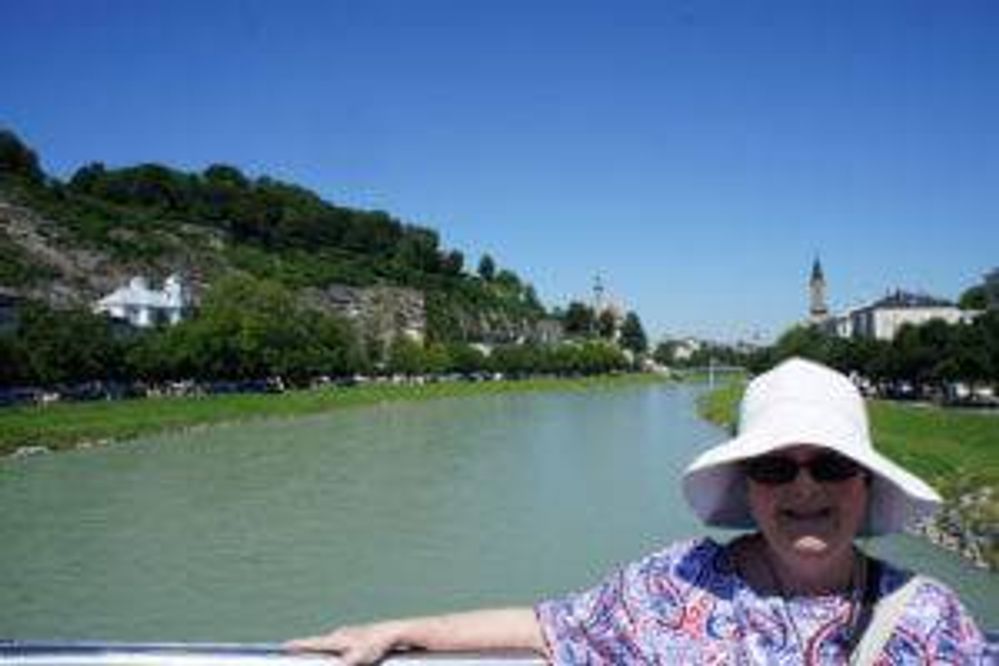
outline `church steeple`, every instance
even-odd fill
[[[817,254],[812,267],[809,284],[810,300],[810,306],[809,310],[810,320],[814,323],[820,322],[828,317],[828,310],[825,300],[825,288],[826,284],[821,264]]]
[[[811,283],[814,284],[817,282],[822,282],[824,285],[824,277],[820,261],[817,255],[813,263],[811,278]]]

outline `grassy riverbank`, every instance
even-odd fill
[[[999,414],[922,405],[873,401],[869,403],[872,434],[878,450],[911,471],[926,479],[939,490],[946,500],[943,516],[958,519],[964,528],[978,534],[986,534],[999,523]],[[737,404],[744,387],[741,383],[732,383],[704,395],[699,403],[699,410],[702,416],[720,425],[732,428],[735,421]],[[983,556],[994,570],[999,566],[999,548],[993,543],[985,543]]]
[[[662,381],[658,375],[630,374],[567,379],[557,378],[540,378],[510,381],[466,382],[443,382],[420,385],[367,384],[358,386],[291,391],[278,394],[250,394],[163,398],[77,403],[58,403],[49,405],[0,409],[0,455],[7,455],[26,447],[44,447],[51,451],[132,438],[140,435],[195,426],[260,418],[291,417],[357,406],[404,400],[408,401],[528,391],[585,390],[612,388],[631,384]]]

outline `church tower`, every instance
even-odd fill
[[[821,264],[817,256],[813,263],[810,281],[809,280],[810,300],[809,314],[811,323],[820,323],[828,317],[828,310],[825,300],[825,288],[826,284]]]
[[[593,297],[593,306],[594,314],[599,315],[606,306],[604,298],[605,291],[600,274],[598,273],[594,276]]]

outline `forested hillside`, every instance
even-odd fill
[[[193,283],[196,295],[228,275],[242,275],[275,283],[292,292],[338,284],[359,286],[393,285],[420,290],[425,300],[428,341],[446,342],[516,338],[545,314],[532,288],[509,270],[497,269],[493,260],[485,255],[472,270],[461,252],[441,247],[436,230],[406,223],[385,212],[359,210],[336,205],[301,187],[264,176],[252,179],[231,165],[215,164],[196,174],[156,164],[110,169],[97,162],[82,166],[65,183],[41,171],[37,155],[12,132],[0,129],[0,289],[6,294],[46,300],[51,304],[82,305],[122,283],[129,275],[144,274],[158,279],[178,271]]]

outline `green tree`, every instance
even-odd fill
[[[447,253],[441,261],[441,269],[446,275],[455,276],[459,276],[462,272],[464,265],[464,256],[460,251],[454,250]]]
[[[983,310],[987,308],[987,292],[984,285],[977,285],[967,289],[961,294],[958,304],[961,309],[968,310]]]
[[[18,373],[22,381],[48,386],[63,383],[119,378],[122,368],[122,354],[107,319],[82,309],[55,310],[42,303],[30,303],[21,309],[18,327],[10,347],[18,357]]]
[[[483,254],[478,265],[478,274],[484,281],[490,281],[494,279],[496,272],[496,264],[492,257],[488,254]]]
[[[564,329],[567,335],[571,337],[587,337],[593,334],[595,326],[595,316],[592,308],[578,301],[572,301],[569,304],[564,316]]]
[[[598,336],[607,340],[613,340],[617,331],[617,318],[611,309],[604,309],[598,315],[596,321],[596,328]]]
[[[76,170],[70,180],[68,185],[71,190],[82,193],[91,194],[95,192],[101,182],[105,179],[107,171],[103,163],[99,162],[91,162]]]
[[[44,174],[40,167],[37,154],[25,144],[21,140],[15,133],[9,130],[0,129],[0,177],[11,176],[23,178],[33,183],[41,183],[44,179]]]
[[[220,281],[207,293],[199,316],[170,330],[164,340],[153,340],[153,368],[160,372],[164,369],[176,377],[192,376],[204,379],[258,379],[279,375],[293,383],[301,383],[318,374],[342,374],[352,371],[362,356],[357,338],[346,322],[304,307],[293,294],[277,283],[243,276],[233,276]]]
[[[622,324],[620,335],[620,343],[622,347],[638,354],[644,353],[647,349],[648,345],[647,337],[638,315],[633,312],[628,312]]]
[[[822,363],[829,363],[829,346],[830,336],[825,333],[815,326],[809,325],[797,325],[784,332],[777,341],[774,350],[772,361],[776,363],[791,357],[804,357]]]
[[[677,345],[676,341],[662,341],[655,346],[653,353],[653,359],[658,363],[665,366],[674,365],[674,356]]]
[[[393,373],[411,376],[422,374],[427,371],[427,360],[422,346],[414,340],[401,334],[393,340],[389,348],[387,364],[388,370]]]
[[[448,354],[451,361],[451,368],[455,371],[464,374],[469,374],[480,372],[485,369],[487,365],[485,355],[478,349],[466,344],[455,343],[448,346]]]
[[[452,360],[448,346],[441,343],[432,343],[427,345],[424,350],[424,370],[430,374],[441,375],[452,369]]]

